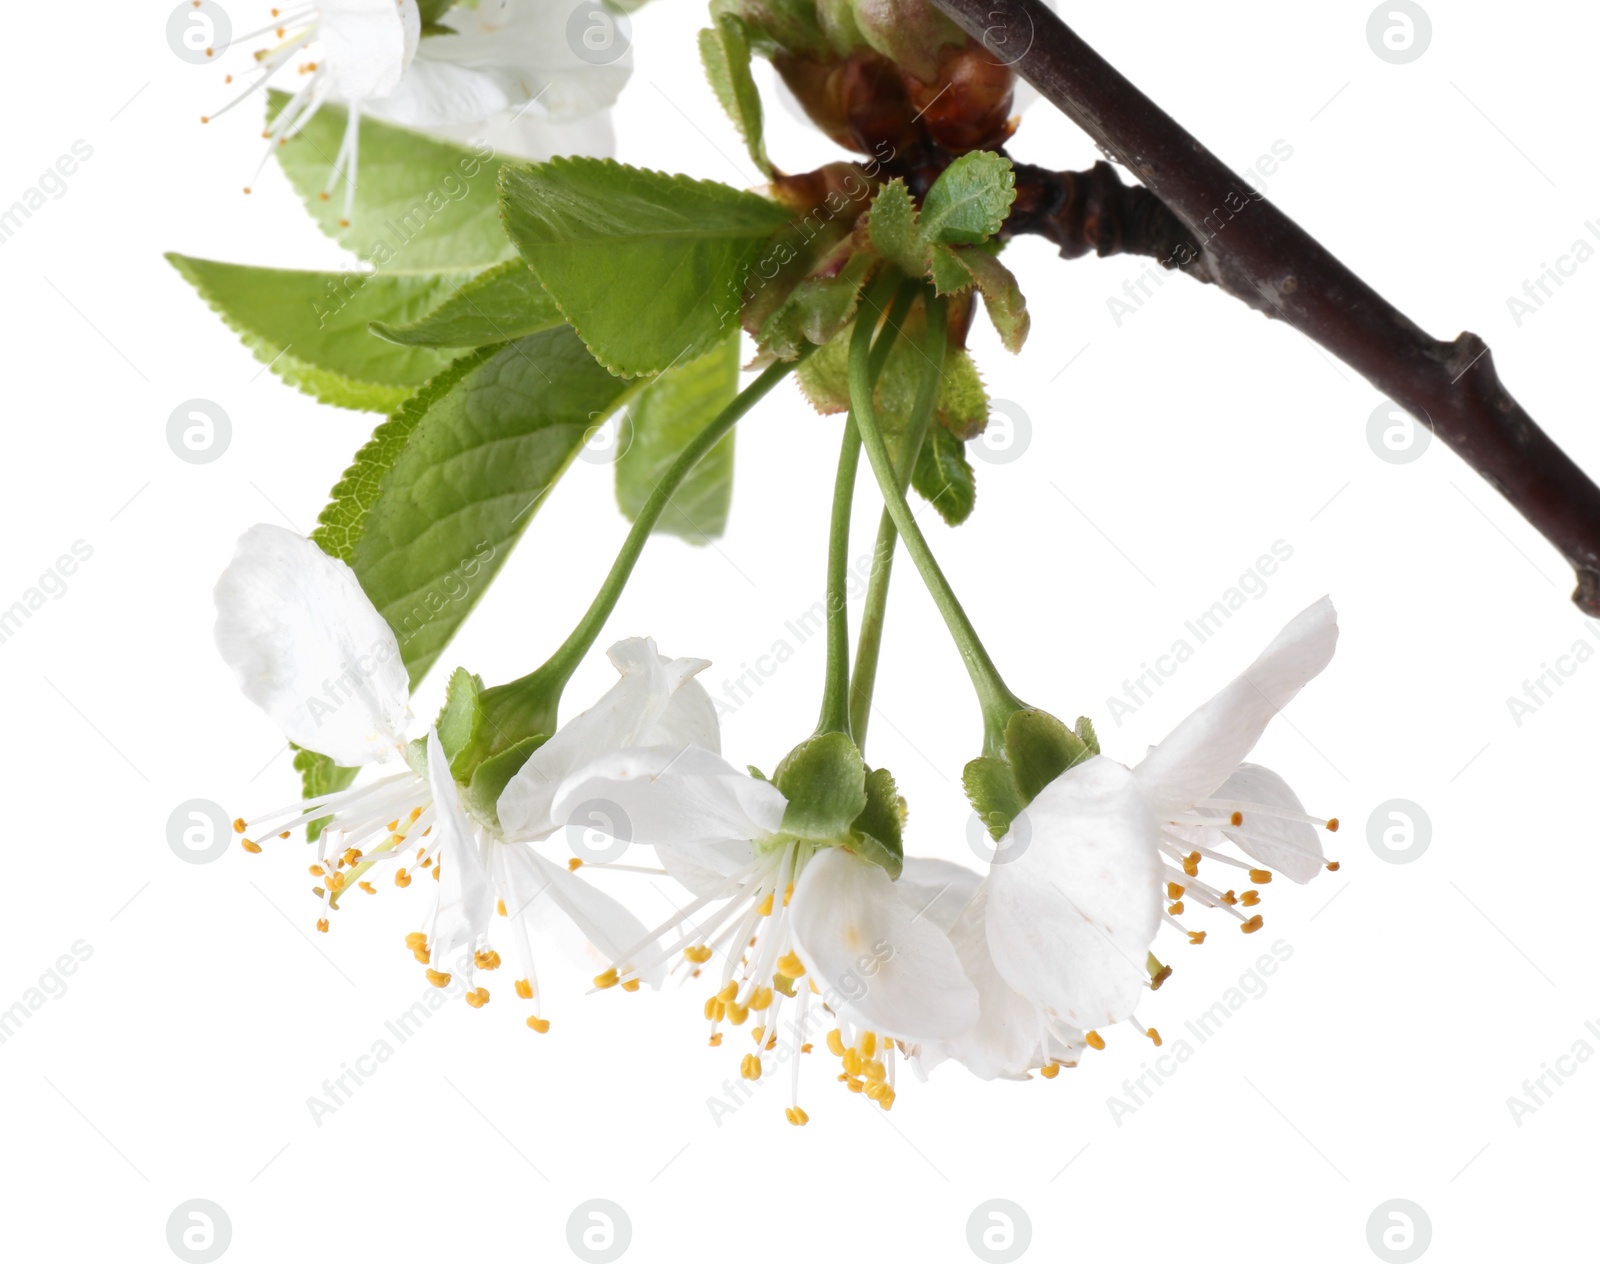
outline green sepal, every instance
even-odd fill
[[[294,745],[293,767],[301,774],[303,800],[310,800],[345,789],[356,779],[359,769],[337,765],[329,756]],[[307,842],[314,842],[332,817],[323,817],[310,822],[305,826]]]
[[[478,696],[471,735],[451,761],[452,771],[458,781],[470,785],[480,767],[536,738],[541,742],[558,729],[557,715],[565,680],[556,675],[545,676],[542,670],[520,680],[484,689]]]
[[[462,797],[463,805],[473,817],[495,829],[499,828],[497,805],[501,793],[534,752],[548,740],[548,735],[538,734],[522,739],[501,752],[482,761],[472,769]],[[452,762],[452,772],[456,774],[456,762]]]
[[[445,702],[435,723],[441,746],[447,757],[453,760],[468,741],[475,725],[479,699],[484,687],[481,678],[459,666],[451,675],[447,684]]]
[[[885,869],[893,880],[899,878],[903,865],[903,829],[906,813],[906,802],[899,793],[893,775],[886,768],[877,768],[867,774],[865,785],[867,804],[852,824],[853,842],[849,844],[851,850]]]
[[[780,832],[802,840],[831,843],[841,841],[849,835],[853,824],[868,805],[866,766],[855,743],[843,732],[831,732],[814,735],[794,748],[776,768],[772,781],[788,800]]]
[[[791,359],[800,352],[803,341],[822,346],[830,342],[852,323],[859,303],[862,289],[878,261],[868,252],[853,253],[836,275],[808,277],[795,286],[786,300],[765,322],[760,340],[764,348],[780,358]]]
[[[780,49],[818,59],[826,58],[830,48],[820,26],[814,0],[711,0],[711,14],[720,21],[726,16],[736,17],[746,28],[752,47],[767,58]]]
[[[969,801],[991,836],[998,841],[1008,830],[1012,821],[1026,805],[1019,792],[1009,764],[1003,759],[990,756],[980,756],[970,761],[963,770],[962,781]]]
[[[1028,803],[1060,774],[1093,754],[1075,732],[1049,713],[1036,709],[1025,709],[1012,714],[1005,731],[1005,753],[1024,803]]]
[[[986,428],[989,411],[989,401],[987,391],[973,359],[965,348],[951,347],[947,348],[936,401],[936,412],[939,424],[957,439],[968,440],[977,437]]]
[[[1083,743],[1092,755],[1099,755],[1101,751],[1093,725],[1089,717],[1080,716],[1074,727],[1074,731],[1079,740]]]

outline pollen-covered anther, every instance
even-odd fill
[[[777,971],[790,980],[797,980],[804,976],[806,972],[805,966],[796,953],[790,951],[779,958],[775,967]]]
[[[688,961],[698,964],[703,964],[711,959],[713,951],[709,945],[699,945],[683,949],[683,955]]]
[[[368,881],[362,880],[357,883],[361,890],[370,895],[376,895],[376,888]]]
[[[1260,897],[1258,892],[1253,889],[1247,889],[1239,898],[1239,902],[1246,907],[1252,907],[1260,902]]]
[[[1167,910],[1168,914],[1176,916],[1183,913],[1185,907],[1182,901],[1176,901],[1169,906]]]
[[[404,868],[397,870],[394,881],[396,886],[402,888],[408,887],[412,881],[411,877]]]
[[[827,1032],[826,1043],[829,1050],[834,1056],[843,1058],[845,1051],[845,1047],[840,1030],[836,1028]]]
[[[1053,1062],[1039,1068],[1041,1077],[1048,1079],[1055,1079],[1059,1074],[1060,1068],[1059,1064]]]
[[[1085,1039],[1088,1046],[1098,1051],[1102,1050],[1106,1047],[1106,1043],[1103,1037],[1097,1031],[1091,1030],[1085,1033]]]
[[[260,844],[253,841],[248,838],[241,838],[241,847],[247,852],[253,854],[259,854],[262,850]]]
[[[1187,876],[1196,878],[1198,871],[1198,866],[1202,855],[1197,850],[1183,858],[1182,866]]]
[[[1199,945],[1204,943],[1206,938],[1206,931],[1190,931],[1188,934],[1189,940],[1192,945]]]
[[[567,862],[569,870],[574,872],[582,866],[584,862],[580,857],[570,857]]]
[[[524,1000],[530,1000],[533,996],[533,988],[530,980],[525,979],[519,979],[514,982],[514,988],[518,997]]]
[[[325,918],[317,920],[317,930],[323,933],[327,933],[329,929],[329,921]]]
[[[772,1004],[774,994],[771,988],[759,986],[754,989],[748,1002],[748,1008],[753,1011],[760,1012],[767,1010]]]
[[[1325,866],[1326,870],[1330,872],[1337,872],[1340,868],[1340,862],[1336,861],[1329,861]]]
[[[1238,902],[1238,898],[1233,890],[1229,889],[1219,897],[1222,903],[1232,906]]]
[[[489,991],[481,986],[467,992],[464,998],[469,1005],[476,1009],[482,1008],[489,1001]]]
[[[1336,817],[1328,819],[1325,826],[1326,830],[1330,832],[1337,832],[1340,825],[1339,819]]]
[[[1260,869],[1252,869],[1248,871],[1252,881],[1260,885],[1264,885],[1268,884],[1272,881],[1273,875],[1270,870]]]
[[[1168,881],[1166,888],[1168,899],[1175,901],[1181,899],[1186,889],[1183,885]]]
[[[749,1017],[749,1007],[735,1002],[731,1002],[726,1004],[726,1017],[728,1022],[735,1026],[742,1025]]]
[[[1264,923],[1262,915],[1258,914],[1241,923],[1241,931],[1246,934],[1253,933],[1261,929]]]
[[[599,989],[607,989],[618,985],[620,980],[617,969],[613,967],[594,977],[593,982],[594,986]]]
[[[637,978],[631,978],[621,981],[620,985],[625,992],[632,993],[636,992],[640,989],[641,981]]]
[[[232,823],[232,827],[235,833],[244,834],[247,829],[247,822],[242,818],[235,818]]]
[[[430,968],[425,971],[428,982],[437,988],[443,988],[449,985],[452,976],[448,973],[442,972]]]
[[[1161,1037],[1157,1029],[1151,1027],[1146,1029],[1144,1034],[1149,1038],[1156,1047],[1161,1047],[1163,1042]]]
[[[785,1108],[785,1117],[790,1124],[797,1126],[803,1126],[809,1122],[809,1116],[805,1111],[797,1106]]]
[[[760,916],[766,917],[771,915],[774,903],[774,892],[769,890],[763,899],[757,906],[756,912]]]
[[[758,1054],[751,1053],[745,1055],[741,1061],[740,1071],[742,1077],[748,1080],[760,1080],[762,1073],[761,1061]]]
[[[483,949],[477,951],[474,958],[477,968],[485,970],[492,970],[498,968],[502,963],[500,955],[494,949]]]
[[[708,1040],[709,1047],[720,1047],[723,1040],[723,1033],[719,1032],[713,1032]]]
[[[544,1034],[548,1032],[550,1028],[550,1023],[548,1019],[543,1018],[536,1016],[529,1016],[526,1020],[526,1025],[531,1029],[540,1034]]]

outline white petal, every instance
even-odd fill
[[[671,746],[692,745],[720,754],[720,727],[715,705],[704,687],[693,677],[710,665],[707,660],[682,658],[668,661],[666,667],[670,679],[676,680],[671,699],[660,716],[642,732],[636,744],[643,746]]]
[[[756,852],[750,842],[743,840],[730,840],[725,842],[702,844],[690,849],[658,847],[655,852],[661,864],[672,878],[696,896],[710,896],[727,892],[730,879],[743,872],[753,861]]]
[[[430,134],[465,144],[486,146],[502,158],[541,162],[557,156],[613,157],[616,151],[615,129],[609,112],[601,112],[570,121],[547,119],[531,108],[519,107],[505,110],[481,122],[429,125],[426,129]]]
[[[888,875],[880,868],[836,847],[823,849],[807,863],[796,886],[790,909],[795,946],[827,1003],[838,1015],[880,1034],[913,1042],[957,1036],[978,1018],[978,997],[962,970],[949,938],[927,919],[917,919],[899,898]]]
[[[576,118],[613,106],[632,73],[632,50],[625,50],[613,62],[597,65],[584,61],[571,49],[567,28],[573,7],[548,0],[486,0],[473,9],[457,6],[449,12],[448,24],[458,33],[431,37],[422,44],[418,57],[498,75],[515,104],[536,103],[534,109],[557,118]],[[608,26],[600,15],[592,25],[595,39],[623,37],[614,21]]]
[[[526,916],[536,911],[538,905],[548,901],[570,919],[604,958],[626,974],[633,964],[622,956],[646,941],[648,929],[614,898],[599,891],[562,865],[549,861],[525,844],[497,842],[492,844],[497,884],[505,894],[509,916]],[[659,965],[638,976],[653,987],[658,986],[664,972]]]
[[[215,586],[215,639],[223,658],[232,667],[246,696],[269,715],[293,743],[325,755],[347,767],[390,758],[402,741],[409,713],[409,682],[393,632],[364,593],[352,569],[305,538],[280,527],[260,523],[241,536],[234,557]]]
[[[614,644],[607,653],[622,677],[596,704],[566,723],[532,755],[501,793],[496,810],[506,837],[521,840],[547,838],[557,825],[550,812],[558,787],[572,773],[602,755],[635,744],[638,735],[661,715],[671,699],[674,684],[666,663],[649,639],[634,638]]]
[[[979,996],[979,1017],[971,1027],[953,1038],[928,1047],[924,1055],[931,1066],[947,1057],[958,1061],[982,1079],[1023,1078],[1035,1064],[1035,1053],[1045,1038],[1045,1019],[1038,1005],[1021,995],[1003,978],[994,964],[987,938],[988,883],[981,885],[954,925],[950,935],[964,972]]]
[[[370,112],[393,123],[412,128],[480,124],[507,108],[511,100],[496,76],[442,62],[417,59],[406,72],[394,90],[371,105]]]
[[[736,840],[763,839],[780,828],[787,801],[777,788],[728,763],[720,755],[692,746],[630,748],[602,756],[570,776],[559,788],[552,807],[552,820],[568,822],[587,805],[603,805],[600,817],[619,822],[618,838],[624,822],[631,840],[663,849],[681,849],[692,862],[710,864],[705,858],[696,859],[695,849]]]
[[[1245,854],[1301,884],[1308,882],[1321,871],[1324,861],[1320,831],[1308,823],[1248,812],[1240,829],[1224,827],[1223,831]],[[1262,766],[1244,763],[1223,784],[1214,797],[1223,800],[1258,804],[1263,807],[1295,814],[1305,814],[1301,802],[1281,776]]]
[[[1129,770],[1099,755],[1059,775],[1011,825],[1026,846],[1007,863],[992,865],[989,877],[988,940],[998,972],[1021,993],[1039,1003],[1050,1014],[1084,1030],[1105,1026],[1130,1016],[1148,979],[1145,958],[1159,924],[1162,868],[1158,850],[1159,828]]]
[[[334,96],[346,101],[364,101],[385,96],[396,88],[419,46],[420,16],[416,0],[320,0],[316,36],[322,47],[320,57],[325,66]]]
[[[1253,749],[1269,720],[1329,663],[1338,637],[1336,611],[1326,596],[1292,620],[1250,667],[1221,691],[1190,715],[1136,767],[1135,772],[1156,814],[1164,819],[1187,810],[1200,800],[1211,796]]]
[[[481,858],[475,830],[460,807],[458,791],[435,729],[430,729],[427,740],[429,778],[436,818],[433,829],[441,866],[430,948],[436,966],[445,954],[460,946],[475,947],[487,930],[494,905],[489,879]]]
[[[930,922],[948,933],[979,888],[983,876],[961,865],[938,859],[906,857],[903,862],[902,872],[894,885],[899,896],[916,917],[926,917]]]

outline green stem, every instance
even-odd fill
[[[892,515],[887,505],[881,513],[867,592],[864,600],[850,692],[850,727],[859,748],[864,750],[885,624],[886,606],[898,535]],[[937,399],[940,376],[936,371],[923,374],[895,462],[896,483],[903,495],[910,484],[925,439]],[[937,321],[940,327],[937,337],[944,338],[945,312],[941,304],[937,317],[930,312],[930,322]]]
[[[493,754],[528,735],[554,732],[556,704],[565,685],[600,634],[613,611],[656,524],[676,490],[701,461],[746,413],[815,349],[807,344],[795,360],[775,362],[767,368],[685,446],[645,501],[596,596],[568,637],[544,664],[524,677],[485,691],[482,696],[483,716],[498,732],[488,740],[484,754]]]
[[[964,660],[983,712],[986,754],[1002,753],[1004,726],[1012,714],[1026,706],[1008,689],[943,573],[912,514],[889,453],[876,415],[870,372],[869,345],[860,322],[850,345],[849,376],[853,410],[863,443],[889,513]],[[927,373],[937,379],[942,370],[945,347],[946,302],[932,299],[928,305]]]
[[[860,451],[859,433],[852,411],[846,418],[837,470],[830,521],[826,605],[827,665],[817,734],[836,731],[851,734],[851,698],[847,584],[850,522]],[[874,386],[921,286],[907,281],[901,287],[870,350],[868,374]],[[866,290],[859,307],[858,322],[870,331],[879,324],[874,315],[882,310],[882,299],[899,280],[892,269],[885,269]]]

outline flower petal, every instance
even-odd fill
[[[427,739],[428,765],[436,818],[433,827],[441,865],[430,946],[436,966],[445,954],[460,946],[475,947],[487,930],[493,909],[493,896],[476,837],[476,831],[460,806],[458,791],[435,729],[430,728]]]
[[[948,934],[980,887],[982,875],[961,865],[940,859],[905,857],[901,875],[894,885],[899,896],[916,917],[925,917]]]
[[[634,747],[604,755],[568,777],[558,789],[552,809],[552,819],[566,823],[586,805],[603,806],[600,817],[626,824],[631,840],[664,849],[682,849],[691,861],[716,868],[708,854],[696,854],[716,844],[762,838],[779,830],[787,801],[777,788],[731,765],[720,756],[697,747],[684,745],[665,747]]]
[[[1184,812],[1200,800],[1212,796],[1255,746],[1269,720],[1295,697],[1302,687],[1326,667],[1334,652],[1338,634],[1336,611],[1326,596],[1295,617],[1246,671],[1185,719],[1134,770],[1157,817],[1165,818]]]
[[[715,705],[704,687],[693,677],[710,665],[709,660],[681,658],[667,661],[666,668],[673,692],[665,709],[656,720],[643,730],[635,744],[641,746],[671,746],[692,745],[720,754],[720,725]]]
[[[335,97],[345,101],[363,101],[382,97],[395,89],[418,49],[421,23],[417,0],[319,0],[316,35]]]
[[[667,661],[657,652],[654,642],[646,638],[631,638],[614,644],[607,653],[622,678],[591,707],[566,723],[534,752],[504,789],[497,803],[497,814],[506,837],[516,840],[537,840],[548,836],[558,826],[550,812],[559,786],[572,773],[602,755],[636,744],[638,735],[666,711],[674,686]]]
[[[648,930],[636,917],[612,897],[597,890],[564,866],[548,860],[524,843],[493,842],[491,857],[497,884],[505,895],[509,917],[525,916],[534,911],[537,904],[548,902],[573,922],[604,959],[614,964],[623,975],[631,972],[633,963],[622,955],[648,944]],[[663,967],[659,964],[637,976],[654,988],[662,981]]]
[[[918,1041],[953,1037],[971,1025],[978,1017],[978,999],[947,936],[926,918],[919,919],[904,905],[885,871],[837,847],[823,849],[808,861],[796,886],[790,909],[795,946],[830,1008],[849,1021],[891,1038]]]
[[[1008,863],[992,865],[988,880],[987,938],[998,972],[1023,995],[1039,1003],[1049,1015],[1086,1030],[1128,1018],[1148,980],[1144,963],[1159,923],[1162,868],[1158,849],[1159,829],[1130,771],[1099,755],[1064,772],[1043,789],[1011,826],[1025,845]]]
[[[419,57],[409,68],[392,91],[371,106],[370,112],[392,123],[413,128],[481,124],[507,108],[511,100],[497,77],[468,68]]]
[[[394,634],[363,591],[351,568],[295,532],[261,523],[240,537],[234,557],[217,582],[215,639],[222,656],[233,669],[246,696],[277,723],[289,740],[348,767],[390,758],[404,739],[404,726],[410,714],[408,678]]]
[[[1246,811],[1241,828],[1224,827],[1223,831],[1245,854],[1298,883],[1307,883],[1321,871],[1324,859],[1319,829],[1304,821],[1292,820]],[[1260,765],[1244,763],[1223,784],[1214,797],[1220,800],[1257,804],[1264,808],[1299,815],[1305,814],[1301,802],[1281,776]]]
[[[960,1062],[982,1080],[1026,1078],[1030,1067],[1036,1064],[1035,1052],[1045,1039],[1045,1020],[1039,1006],[1012,988],[995,966],[987,938],[988,883],[981,883],[949,933],[963,970],[980,998],[977,1022],[953,1038],[925,1046],[916,1056],[930,1067],[947,1058]]]

